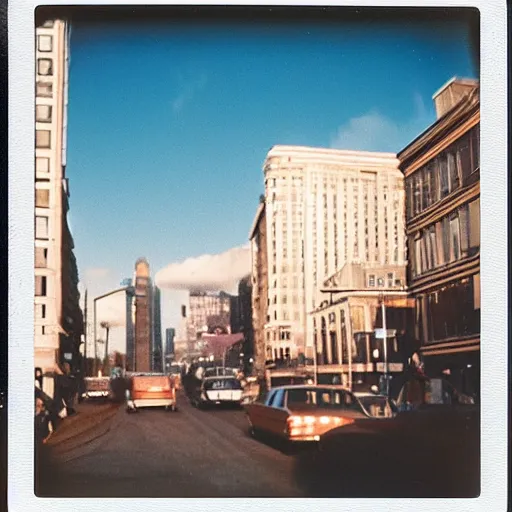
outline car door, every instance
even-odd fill
[[[278,389],[272,398],[272,401],[268,404],[266,412],[266,429],[272,434],[278,436],[282,436],[285,434],[286,426],[286,421],[288,416],[288,412],[285,408],[285,404],[286,390],[282,389]]]
[[[264,431],[266,430],[267,420],[267,414],[268,404],[271,403],[276,392],[276,390],[270,390],[262,401],[256,401],[252,403],[246,405],[246,410],[249,417],[249,420],[253,428]]]

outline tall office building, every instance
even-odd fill
[[[53,372],[57,363],[69,362],[72,372],[78,371],[80,364],[79,350],[83,328],[83,319],[79,303],[77,263],[73,253],[74,245],[67,221],[68,202],[70,193],[68,180],[65,175],[69,52],[69,25],[63,20],[37,20],[36,27],[35,91],[36,95],[35,116],[35,308],[34,359],[35,367],[45,372]],[[43,390],[53,397],[53,380],[49,378],[43,380]]]
[[[151,302],[152,310],[152,370],[155,372],[159,372],[163,371],[163,360],[164,356],[163,351],[162,335],[161,316],[161,296],[160,289],[156,286],[151,286],[151,292],[152,298]]]
[[[151,372],[152,336],[151,295],[152,297],[149,269],[149,265],[146,259],[140,258],[136,261],[135,270],[135,353],[134,370],[138,372]]]
[[[268,265],[268,320],[265,325],[265,334],[268,356],[293,358],[303,351],[307,357],[313,357],[313,329],[311,313],[322,299],[320,289],[324,281],[347,263],[371,263],[405,265],[405,249],[403,211],[404,205],[403,177],[398,169],[398,160],[394,154],[362,152],[291,146],[275,146],[270,150],[264,163],[265,185],[265,206]]]
[[[264,370],[267,357],[265,331],[265,326],[268,320],[268,258],[265,201],[262,196],[249,234],[249,238],[251,243],[252,285],[252,294],[251,292],[254,340],[254,352],[255,368],[257,373],[261,374]],[[269,344],[268,349],[271,357],[272,352],[272,348]]]

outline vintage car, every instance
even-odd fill
[[[103,377],[84,377],[84,385],[85,389],[82,396],[87,399],[92,398],[106,398],[110,396],[111,389],[110,388],[110,378],[107,376]]]
[[[176,390],[174,384],[174,380],[167,375],[162,373],[134,373],[128,376],[128,388],[126,391],[126,408],[127,412],[137,412],[140,408],[151,407],[163,407],[169,411],[177,411],[176,400]]]
[[[199,387],[194,394],[191,400],[192,404],[200,408],[205,408],[210,406],[227,405],[231,405],[240,406],[242,401],[242,386],[239,380],[234,377],[226,376],[219,376],[215,377],[208,377],[204,379]]]
[[[365,393],[360,396],[340,386],[328,385],[308,385],[296,386],[283,386],[271,389],[267,394],[263,402],[255,401],[244,406],[248,417],[251,435],[265,434],[282,439],[287,442],[317,442],[329,431],[371,419],[383,419],[392,418],[395,414],[394,406],[386,396]]]

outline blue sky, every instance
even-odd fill
[[[431,95],[454,75],[475,77],[464,27],[451,23],[444,26],[341,25],[328,27],[303,24],[267,25],[97,25],[75,24],[72,29],[71,50],[67,171],[71,188],[71,223],[81,275],[99,294],[131,274],[136,257],[146,255],[154,273],[171,263],[206,254],[217,254],[247,243],[247,237],[263,186],[262,164],[271,145],[288,144],[397,152],[436,119]],[[175,322],[178,312],[164,310],[164,322]]]

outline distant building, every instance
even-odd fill
[[[65,21],[36,19],[35,106],[35,273],[34,365],[48,375],[55,370],[57,364],[69,363],[73,374],[81,370],[80,342],[84,330],[82,313],[79,304],[77,263],[73,252],[74,243],[67,221],[70,190],[65,171],[66,167],[67,114],[69,53],[69,26]],[[54,393],[53,378],[43,378],[43,390],[52,398]]]
[[[151,371],[152,363],[152,335],[153,331],[152,327],[151,304],[152,296],[150,275],[148,262],[143,257],[137,260],[135,267],[135,359],[134,370],[138,372],[147,372]]]
[[[176,332],[174,328],[168,328],[167,327],[166,332],[165,357],[166,356],[171,355],[175,353],[175,348],[174,341]]]
[[[477,80],[459,79],[453,78],[433,96],[438,117],[435,122],[398,154],[401,169],[405,177],[407,238],[409,257],[409,291],[415,302],[417,321],[415,335],[421,346],[421,353],[427,373],[438,376],[444,370],[459,391],[478,394],[480,379],[480,118],[479,84]]]
[[[290,146],[275,146],[269,151],[264,165],[265,183],[265,211],[268,266],[268,319],[265,325],[265,331],[268,359],[279,360],[295,359],[302,353],[309,358],[314,358],[314,332],[312,311],[316,309],[324,299],[320,290],[325,281],[349,263],[401,266],[405,265],[405,258],[403,177],[398,169],[398,160],[394,154],[364,152]]]
[[[202,333],[225,334],[231,333],[231,302],[232,298],[229,294],[222,292],[218,293],[206,292],[191,292],[189,300],[189,314],[187,318],[188,336],[189,341],[196,340],[200,340]]]
[[[161,321],[161,294],[160,289],[156,286],[152,286],[151,290],[152,294],[152,300],[151,304],[152,308],[152,352],[153,362],[152,371],[159,372],[163,371],[164,360],[163,355],[162,328]]]
[[[254,343],[253,344],[255,362],[254,367],[257,372],[261,374],[264,371],[267,354],[265,332],[265,326],[269,319],[268,314],[268,264],[267,241],[267,228],[265,210],[265,201],[263,197],[256,212],[252,228],[249,234],[249,238],[251,245],[251,251],[252,269],[251,273],[252,283],[251,301],[252,303],[252,316]],[[268,350],[268,358],[271,359],[272,351],[269,343]]]

